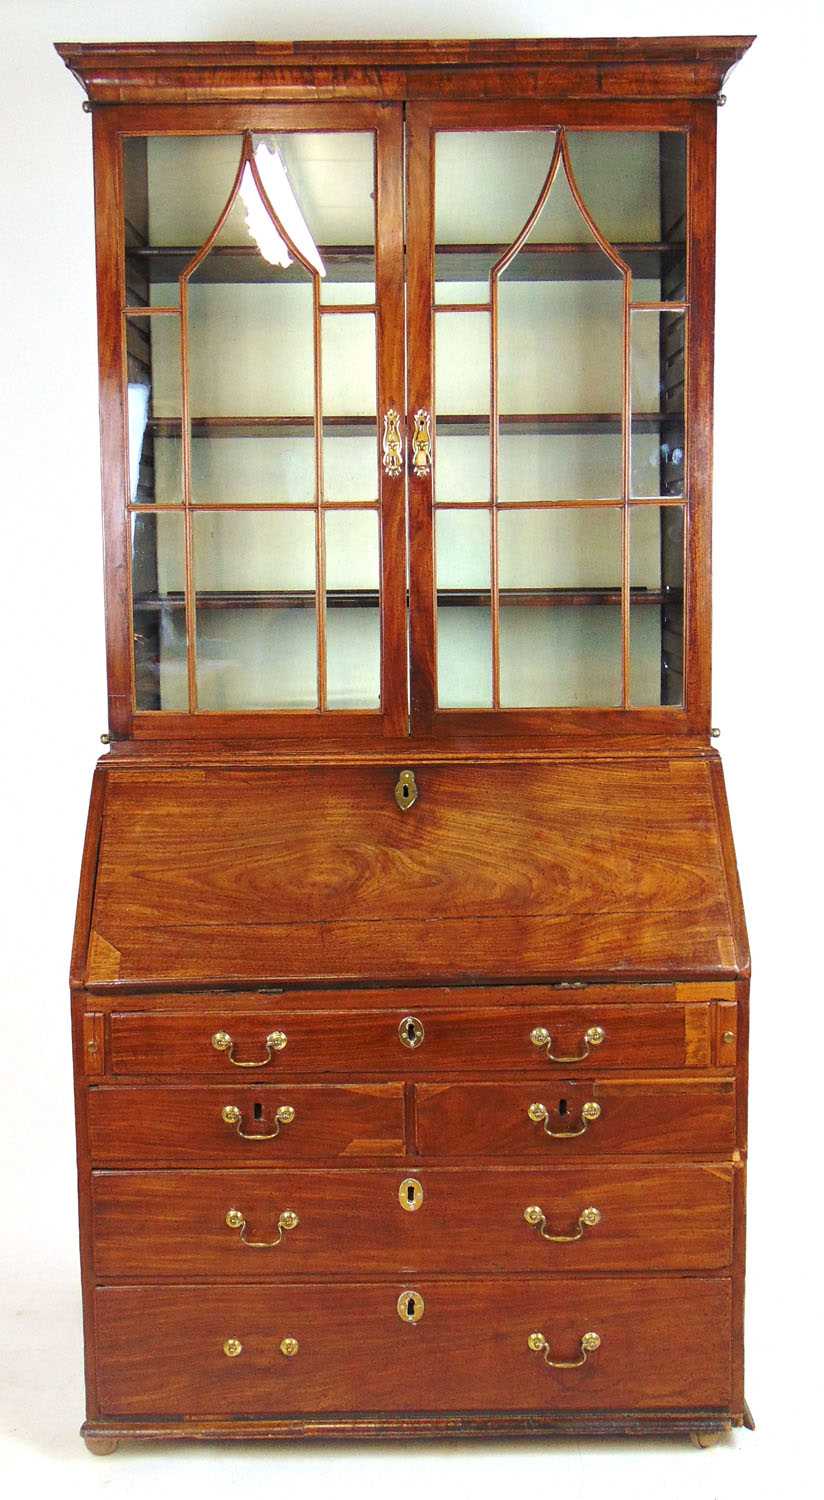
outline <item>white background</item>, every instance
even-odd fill
[[[2,513],[0,564],[5,869],[0,1104],[2,1286],[0,1340],[1,1469],[15,1485],[58,1482],[63,1491],[175,1494],[195,1484],[203,1497],[266,1482],[294,1498],[333,1485],[339,1500],[386,1485],[395,1497],[547,1489],[564,1496],[749,1496],[816,1486],[814,1383],[821,1367],[819,1091],[820,765],[822,427],[820,257],[811,216],[820,206],[821,5],[812,3],[533,3],[529,0],[314,0],[137,0],[0,0],[0,158]],[[730,79],[720,120],[719,166],[714,695],[754,953],[747,1390],[759,1427],[706,1454],[676,1442],[349,1448],[132,1448],[106,1460],[90,1458],[77,1436],[82,1402],[67,984],[69,945],[90,776],[105,718],[90,132],[79,89],[51,49],[52,40],[139,40],[656,34],[759,32],[755,46]]]

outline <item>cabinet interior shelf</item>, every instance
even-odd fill
[[[501,605],[546,607],[617,606],[622,601],[619,588],[503,588],[499,594]],[[196,597],[197,609],[314,609],[316,595],[310,590],[244,591],[199,591]],[[332,589],[326,595],[327,608],[377,608],[379,601],[378,591],[367,589]],[[491,605],[490,589],[438,589],[437,600],[439,606],[483,607]],[[184,593],[172,591],[164,594],[147,594],[135,598],[135,612],[157,612],[165,610],[182,610],[185,606]],[[640,588],[630,589],[631,605],[661,606],[680,602],[681,590]]]
[[[237,416],[195,416],[191,422],[192,437],[212,438],[313,436],[315,419],[311,416]],[[621,413],[565,413],[499,414],[499,423],[501,431],[526,435],[590,435],[621,432]],[[436,421],[437,431],[443,436],[482,435],[489,430],[490,420],[488,414],[438,414]],[[372,415],[323,416],[323,427],[326,435],[353,436],[376,430],[377,418]],[[630,421],[635,433],[656,432],[662,425],[682,420],[680,413],[646,412],[634,414]],[[147,424],[151,435],[160,438],[180,437],[181,418],[155,417]]]
[[[505,272],[506,280],[616,280],[618,273],[596,243],[533,243],[525,244]],[[272,266],[263,259],[256,245],[215,245],[195,274],[195,283],[265,283],[308,282],[307,272],[295,262],[286,268]],[[437,282],[485,282],[493,263],[509,248],[504,244],[437,244]],[[198,246],[130,246],[127,253],[151,283],[174,282],[198,252]],[[372,246],[321,245],[319,249],[331,282],[373,282],[375,275],[375,258]],[[613,246],[629,265],[635,277],[659,279],[664,262],[684,255],[683,242],[622,242]]]

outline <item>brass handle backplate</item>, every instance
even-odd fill
[[[420,409],[414,414],[413,423],[412,452],[412,468],[415,476],[426,477],[431,471],[432,448],[431,419],[429,412],[424,409]]]
[[[238,1229],[240,1241],[245,1245],[251,1248],[274,1248],[282,1242],[284,1233],[297,1227],[299,1220],[298,1214],[291,1210],[282,1211],[277,1221],[278,1235],[273,1241],[258,1241],[247,1238],[247,1223],[242,1211],[230,1207],[225,1216],[225,1224],[231,1229]]]
[[[600,1046],[605,1040],[605,1030],[599,1025],[593,1025],[586,1031],[583,1040],[583,1051],[570,1055],[555,1054],[552,1050],[553,1040],[549,1030],[542,1026],[535,1027],[530,1034],[530,1040],[535,1047],[545,1049],[548,1059],[553,1062],[562,1063],[579,1062],[589,1057],[592,1048]]]
[[[272,1060],[274,1052],[283,1050],[287,1044],[287,1037],[284,1031],[278,1030],[273,1031],[265,1037],[266,1057],[260,1060],[242,1061],[233,1056],[235,1044],[230,1034],[224,1030],[219,1030],[211,1037],[211,1045],[217,1052],[224,1052],[228,1054],[228,1059],[234,1066],[242,1068],[257,1068],[267,1066]]]
[[[549,1343],[542,1332],[532,1332],[528,1338],[528,1346],[530,1350],[543,1354],[544,1361],[549,1367],[559,1369],[574,1369],[583,1366],[587,1361],[588,1355],[595,1352],[601,1345],[601,1337],[595,1332],[585,1332],[580,1341],[581,1357],[570,1361],[554,1360],[549,1357],[550,1349]]]
[[[529,1119],[534,1123],[542,1123],[546,1134],[551,1137],[560,1139],[577,1137],[585,1133],[590,1123],[598,1119],[601,1114],[601,1107],[596,1101],[588,1101],[583,1104],[581,1111],[581,1122],[578,1127],[572,1129],[557,1131],[550,1129],[550,1112],[542,1102],[536,1102],[529,1105],[528,1112]]]
[[[572,1234],[550,1234],[547,1230],[547,1222],[546,1217],[541,1207],[536,1205],[526,1207],[523,1216],[527,1224],[536,1228],[545,1240],[555,1243],[570,1243],[580,1240],[583,1236],[585,1228],[597,1226],[601,1219],[601,1213],[596,1207],[584,1207],[578,1217],[577,1228]]]
[[[235,1105],[225,1105],[221,1111],[221,1117],[226,1124],[236,1128],[236,1133],[243,1139],[254,1141],[271,1140],[280,1134],[281,1125],[291,1124],[295,1118],[295,1109],[289,1105],[283,1105],[278,1107],[275,1113],[275,1129],[269,1132],[246,1132],[243,1128],[243,1118],[241,1110]]]
[[[382,450],[384,471],[387,476],[394,478],[401,475],[403,468],[403,442],[401,434],[401,419],[400,414],[395,408],[391,408],[385,413],[384,422]]]
[[[399,809],[404,812],[409,810],[416,802],[418,798],[418,790],[413,770],[404,770],[400,773],[394,789],[394,798]]]

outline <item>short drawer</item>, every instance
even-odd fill
[[[595,1064],[599,1070],[706,1067],[712,1064],[710,1004],[590,1002],[520,1006],[449,1005],[432,1008],[401,998],[395,1008],[383,1010],[302,1010],[270,1005],[241,1010],[210,1005],[199,1012],[135,1011],[113,1013],[110,1020],[109,1071],[116,1075],[173,1075],[199,1073],[228,1079],[239,1074],[282,1077],[334,1072],[422,1074],[429,1071],[525,1069],[539,1077]]]
[[[521,1169],[482,1166],[469,1172],[465,1168],[373,1169],[270,1168],[264,1171],[95,1172],[92,1177],[94,1267],[98,1278],[209,1276],[239,1280],[305,1274],[336,1274],[344,1247],[348,1274],[486,1273],[564,1271],[720,1270],[731,1263],[733,1167],[686,1165],[651,1167],[556,1166]]]
[[[96,1086],[88,1091],[88,1130],[91,1159],[94,1163],[177,1164],[231,1163],[240,1166],[255,1166],[298,1158],[365,1158],[398,1155],[404,1151],[404,1090],[399,1084],[330,1085],[240,1085],[232,1079],[224,1087]]]
[[[730,1285],[726,1280],[702,1278],[545,1278],[520,1280],[347,1283],[244,1285],[101,1287],[95,1293],[98,1397],[102,1416],[214,1416],[328,1412],[507,1411],[669,1409],[730,1409]],[[398,1307],[420,1316],[417,1322],[402,1321]],[[576,1362],[576,1368],[553,1368],[546,1361]]]
[[[416,1084],[416,1146],[423,1157],[485,1157],[494,1160],[502,1156],[562,1160],[583,1155],[613,1153],[711,1154],[730,1151],[735,1143],[735,1085],[732,1079],[582,1079],[576,1078],[515,1083],[477,1084]]]

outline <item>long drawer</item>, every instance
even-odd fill
[[[254,1166],[298,1158],[364,1158],[399,1155],[404,1151],[404,1086],[397,1084],[330,1085],[245,1085],[232,1078],[225,1086],[92,1087],[88,1096],[88,1127],[90,1154],[94,1163],[149,1165],[219,1163]]]
[[[732,1079],[705,1078],[655,1079],[574,1078],[516,1083],[416,1084],[416,1146],[422,1156],[479,1157],[521,1156],[557,1160],[614,1152],[681,1154],[709,1154],[729,1151],[735,1144],[735,1085]]]
[[[407,1177],[404,1169],[269,1169],[262,1171],[95,1172],[92,1179],[94,1266],[98,1278],[209,1276],[229,1279],[336,1273],[344,1260],[348,1274],[472,1273],[566,1271],[718,1270],[730,1265],[733,1167],[695,1165],[622,1167],[583,1166],[521,1169],[484,1166],[469,1173],[463,1168],[424,1168]]]
[[[704,1003],[618,1003],[595,999],[573,1004],[543,1003],[518,1005],[428,1007],[399,997],[393,1009],[366,1010],[351,1008],[308,1011],[273,1002],[244,1010],[205,1001],[201,1012],[137,1010],[112,1013],[109,1034],[109,1071],[117,1076],[198,1074],[229,1079],[241,1070],[268,1078],[335,1072],[423,1073],[427,1071],[529,1069],[537,1078],[594,1062],[599,1070],[707,1067],[712,1063],[710,1004]]]
[[[335,1282],[307,1284],[99,1287],[95,1294],[98,1394],[102,1416],[189,1416],[344,1411],[537,1410],[728,1409],[730,1400],[730,1285],[726,1280],[693,1278],[544,1278],[374,1284]],[[577,1368],[551,1368],[546,1360],[578,1361]],[[398,1308],[420,1320],[402,1321]]]

